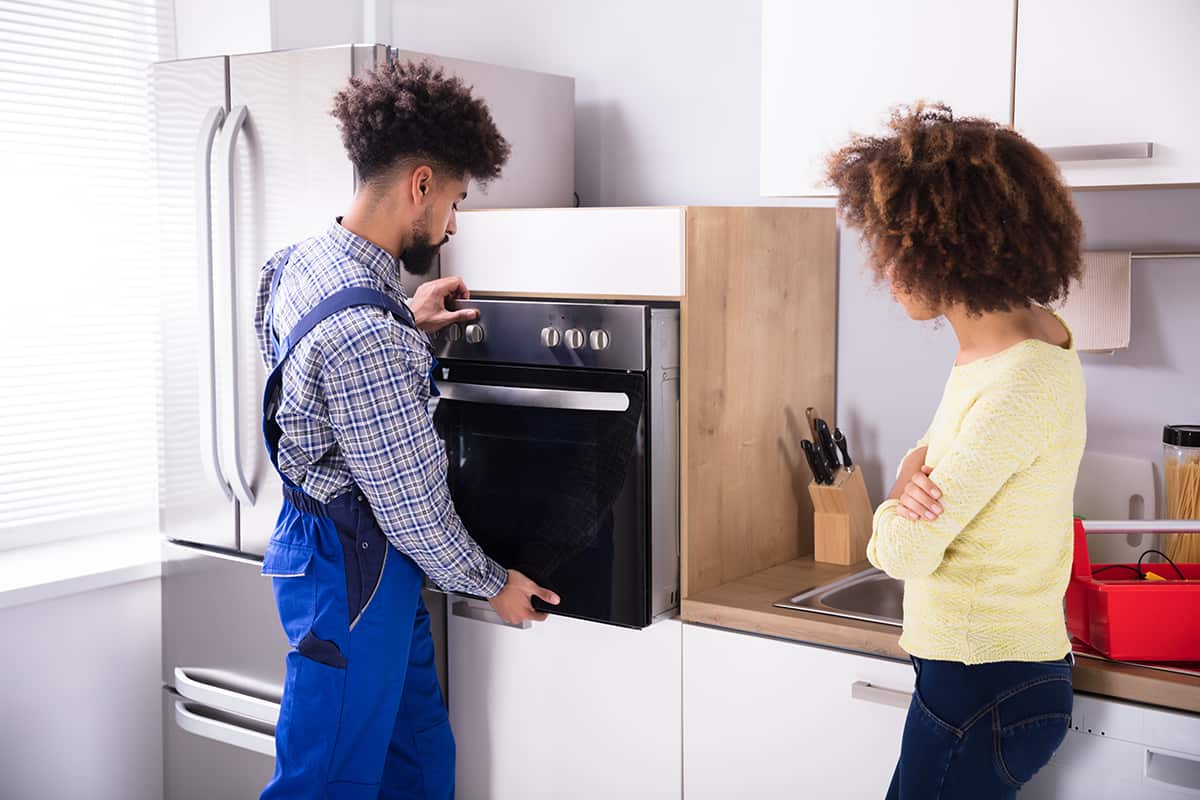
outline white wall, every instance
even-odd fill
[[[3,732],[0,747],[0,797],[18,800],[155,800],[162,797],[161,618],[159,580],[155,578],[31,604],[0,609],[0,640],[5,654],[0,662],[0,715]]]
[[[584,205],[734,204],[821,204],[825,201],[780,201],[758,196],[760,5],[752,0],[488,0],[394,0],[391,44],[409,49],[575,76],[577,111],[576,185]],[[880,498],[901,455],[925,428],[939,399],[956,347],[951,329],[912,324],[866,276],[857,236],[843,231],[840,246],[838,378],[838,417],[865,467],[873,498]],[[1200,336],[1200,261],[1137,262],[1133,282],[1133,346],[1117,356],[1083,356],[1089,384],[1090,449],[1123,454],[1158,460],[1162,424],[1200,421],[1200,361],[1193,353]],[[1092,248],[1200,249],[1200,189],[1076,193]],[[795,79],[837,80],[833,64],[827,73]]]

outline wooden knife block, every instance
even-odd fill
[[[848,471],[844,468],[839,469],[830,485],[810,483],[808,488],[814,507],[814,561],[842,565],[851,565],[865,560],[867,543],[872,533],[873,511],[860,467]]]

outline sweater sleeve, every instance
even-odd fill
[[[943,494],[939,501],[945,512],[935,521],[908,519],[899,512],[897,500],[886,500],[874,514],[873,532],[867,548],[868,561],[895,578],[905,580],[927,576],[936,571],[948,546],[983,510],[1013,476],[1034,462],[1043,441],[1044,422],[1048,409],[1034,380],[1028,375],[1026,380],[1016,381],[997,391],[984,392],[965,412],[956,437],[929,477]]]
[[[900,460],[897,466],[894,479],[898,480],[904,463],[912,453],[924,447],[928,447],[931,429],[926,431],[924,435],[920,437],[914,446],[908,450]]]

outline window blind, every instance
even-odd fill
[[[151,166],[147,68],[152,62],[173,57],[174,33],[171,0],[0,0],[0,399],[0,549],[71,536],[153,526],[156,512],[157,459],[156,404],[159,350],[158,285],[153,258],[154,183]]]

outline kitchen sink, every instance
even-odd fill
[[[902,626],[902,612],[903,582],[890,577],[880,570],[871,568],[831,583],[808,590],[775,603],[777,607],[898,626]]]

